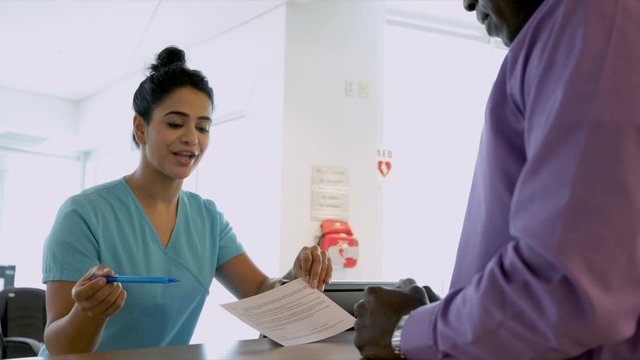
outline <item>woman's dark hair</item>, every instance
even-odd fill
[[[133,96],[133,108],[136,114],[142,118],[145,124],[149,124],[151,117],[154,108],[176,89],[186,87],[191,87],[202,92],[207,95],[213,108],[214,102],[214,95],[206,77],[200,71],[189,69],[186,65],[185,52],[176,46],[169,46],[156,55],[156,63],[149,66],[150,73],[140,84]],[[140,147],[133,134],[134,145]]]

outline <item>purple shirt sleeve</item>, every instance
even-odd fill
[[[471,359],[571,358],[592,357],[607,359],[640,358],[640,194],[640,0],[546,0],[518,36],[504,62],[487,105],[485,124],[450,292],[442,301],[414,310],[405,324],[401,342],[402,350],[412,359],[452,358]]]

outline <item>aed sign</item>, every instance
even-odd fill
[[[387,179],[392,169],[392,157],[393,155],[391,150],[387,149],[377,149],[377,159],[376,168],[378,175],[381,180]]]

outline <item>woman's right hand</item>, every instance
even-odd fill
[[[72,297],[79,309],[85,314],[93,318],[100,318],[105,319],[117,313],[124,305],[126,297],[126,292],[122,287],[120,283],[107,283],[106,279],[100,276],[116,276],[115,272],[105,265],[101,264],[91,268],[83,278],[78,281],[72,289]]]

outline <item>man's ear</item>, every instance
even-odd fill
[[[135,139],[139,145],[144,145],[146,144],[146,140],[145,135],[146,126],[142,117],[136,114],[133,119],[133,130]]]

